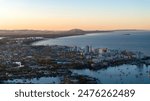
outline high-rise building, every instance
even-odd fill
[[[89,53],[89,46],[86,46],[85,49],[85,53]]]
[[[87,45],[85,48],[85,53],[87,54],[91,52],[92,52],[92,46]]]

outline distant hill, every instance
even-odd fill
[[[71,33],[76,33],[77,34],[84,33],[86,31],[79,29],[73,29],[66,32]]]
[[[111,32],[109,31],[102,31],[96,30],[90,31],[86,31],[79,29],[70,29],[72,30],[64,31],[55,31],[41,30],[0,30],[0,37],[57,37],[68,36],[77,35],[81,35],[91,33],[106,32]]]

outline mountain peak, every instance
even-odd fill
[[[79,29],[73,29],[69,30],[69,32],[85,32],[83,30]]]

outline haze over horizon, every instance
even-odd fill
[[[72,29],[77,28],[85,30],[105,30],[126,29],[139,29],[150,30],[150,11],[149,13],[150,7],[150,0],[0,0],[0,29],[11,30],[29,29],[38,30],[68,30]]]

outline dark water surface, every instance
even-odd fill
[[[115,32],[103,33],[98,33],[83,35],[76,36],[64,37],[53,39],[44,40],[44,41],[35,42],[33,45],[63,45],[72,46],[77,45],[75,46],[85,47],[87,45],[91,45],[95,48],[102,48],[119,49],[125,49],[135,51],[140,51],[146,54],[146,55],[150,55],[150,31],[119,31]]]
[[[87,45],[91,45],[95,48],[105,48],[127,50],[136,51],[140,51],[144,53],[145,54],[150,56],[150,31],[119,31],[115,32],[103,33],[98,33],[83,35],[77,36],[65,37],[53,39],[46,40],[37,42],[32,45],[63,45],[72,46],[76,45],[77,46],[84,47]],[[99,70],[97,71],[93,71],[88,69],[78,70],[71,70],[74,74],[81,75],[83,75],[95,78],[99,80],[98,84],[99,83],[110,84],[121,84],[119,83],[128,84],[150,84],[150,66],[142,65],[137,65],[139,66],[133,65],[123,65],[121,66],[113,67],[109,67],[106,69]]]
[[[84,75],[98,79],[100,81],[97,83],[108,84],[150,84],[150,66],[140,65],[139,66],[133,65],[121,65],[123,66],[113,67],[109,67],[106,69],[99,70],[97,71],[93,71],[88,69],[80,70],[70,70],[74,73],[80,75]]]

